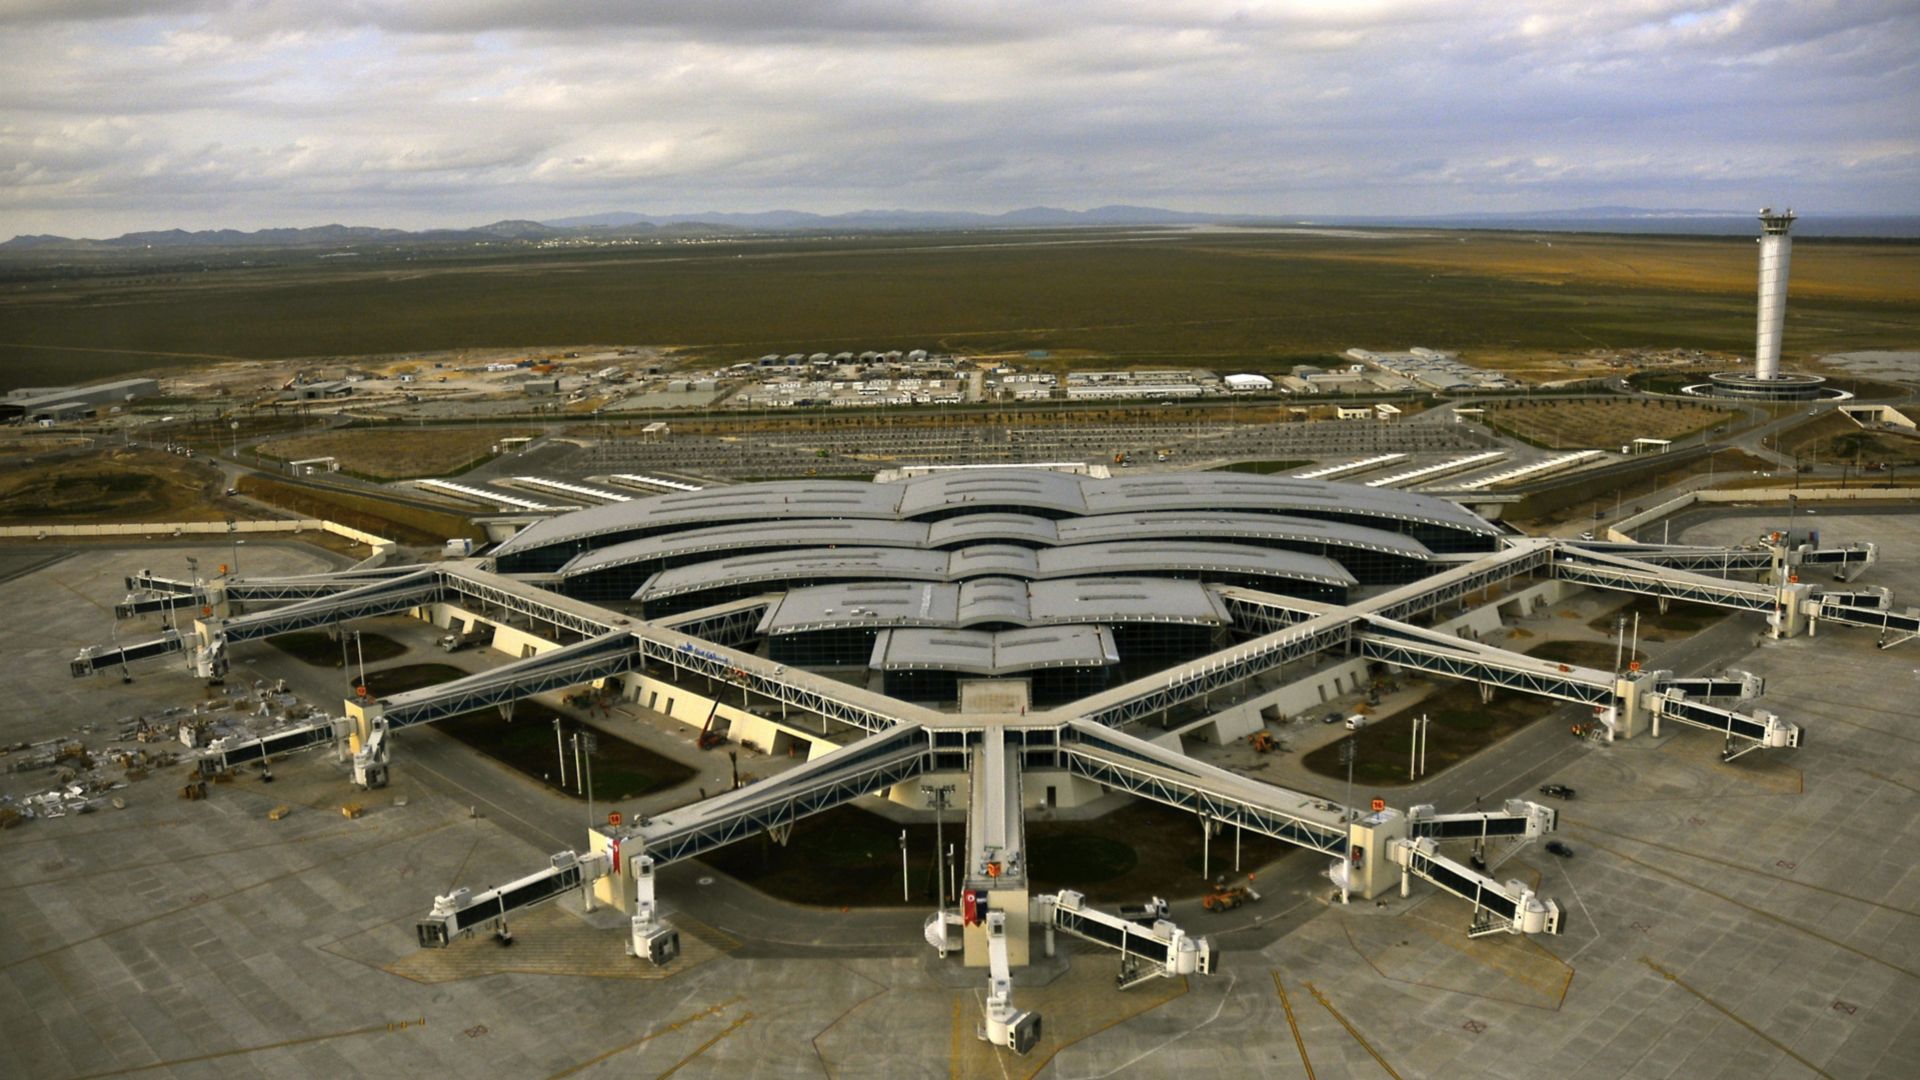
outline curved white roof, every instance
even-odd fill
[[[1344,588],[1358,583],[1340,563],[1318,555],[1232,544],[1199,542],[1125,541],[1034,550],[1013,545],[977,545],[952,551],[856,546],[827,549],[783,550],[728,557],[666,569],[651,575],[632,598],[644,602],[721,587],[843,578],[948,582],[1004,579],[1015,582],[1070,578],[1094,578],[1117,574],[1187,573],[1278,578]]]
[[[1143,512],[1237,512],[1356,517],[1387,522],[1411,522],[1483,536],[1498,536],[1498,529],[1463,507],[1430,495],[1325,481],[1230,473],[1191,473],[1138,475],[1099,479],[1052,471],[1005,469],[966,473],[941,473],[884,484],[841,481],[771,482],[675,493],[581,510],[536,522],[500,546],[498,556],[547,547],[584,544],[596,538],[644,530],[661,533],[738,522],[845,519],[903,522],[972,507],[1023,507],[1067,518]]]

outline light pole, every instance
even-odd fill
[[[585,776],[585,788],[587,800],[587,827],[592,828],[595,822],[593,807],[594,800],[591,776],[591,757],[597,749],[597,738],[593,731],[583,731],[580,736],[582,745]]]
[[[948,797],[956,788],[952,783],[942,785],[921,785],[920,791],[929,797],[934,804],[936,815],[936,857],[940,864],[937,883],[938,901],[940,909],[943,913],[946,897],[946,850],[943,838],[943,812],[946,807]]]
[[[562,727],[562,719],[556,716],[553,721],[556,738],[556,746],[559,768],[559,788],[564,791],[566,783],[566,762],[564,738]]]
[[[364,648],[360,631],[356,630],[354,634],[355,649],[358,662],[360,684],[364,689],[367,684],[364,656]]]
[[[1342,820],[1346,827],[1346,841],[1340,886],[1342,905],[1348,904],[1352,867],[1352,835],[1351,824],[1353,817],[1351,792],[1355,753],[1354,737],[1350,736],[1342,743],[1340,757],[1347,767],[1347,782],[1345,802],[1342,808]]]
[[[237,520],[230,516],[226,519],[232,550],[232,568],[229,577],[237,577],[239,572],[238,557]]]

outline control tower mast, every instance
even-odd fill
[[[1759,238],[1759,255],[1757,337],[1755,351],[1755,378],[1761,380],[1777,379],[1779,373],[1780,348],[1786,304],[1791,243],[1789,231],[1795,216],[1790,208],[1777,214],[1770,207],[1759,211],[1764,234]]]

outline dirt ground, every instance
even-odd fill
[[[225,499],[218,473],[193,459],[148,449],[112,449],[0,470],[0,519],[12,524],[104,522],[222,521],[229,517],[258,518],[259,511]]]
[[[554,738],[556,720],[562,725],[562,740],[570,740],[576,732],[593,731],[597,746],[591,762],[595,800],[620,801],[678,784],[694,776],[693,769],[603,731],[591,729],[576,718],[537,701],[517,701],[508,720],[497,709],[491,707],[437,721],[434,727],[497,761],[572,798],[585,800],[585,793],[557,786],[559,749]],[[422,662],[369,673],[366,682],[373,696],[384,697],[464,677],[469,673],[447,664]]]
[[[1615,448],[1635,438],[1677,439],[1712,427],[1731,418],[1727,411],[1707,406],[1621,399],[1600,401],[1558,401],[1505,404],[1488,410],[1486,418],[1491,427],[1541,445],[1558,448]]]
[[[1512,691],[1496,690],[1490,700],[1482,704],[1476,684],[1450,683],[1403,711],[1370,720],[1361,730],[1305,754],[1301,760],[1308,770],[1344,782],[1347,774],[1340,747],[1351,742],[1355,747],[1354,782],[1374,787],[1406,785],[1412,721],[1424,714],[1432,720],[1426,732],[1428,776],[1477,754],[1491,744],[1535,722],[1563,705],[1558,701]]]
[[[327,668],[341,668],[343,654],[341,642],[322,631],[314,630],[279,635],[266,639],[269,645],[311,666]],[[353,663],[375,663],[393,659],[408,652],[405,645],[381,634],[361,632],[356,640],[349,635],[346,654]]]
[[[1698,633],[1732,615],[1732,610],[1709,605],[1678,601],[1671,601],[1666,612],[1660,612],[1657,598],[1635,597],[1632,601],[1613,612],[1591,621],[1588,625],[1593,629],[1609,634],[1613,633],[1613,619],[1622,614],[1628,619],[1630,632],[1638,615],[1638,639],[1649,642],[1662,642],[1682,639]],[[1611,667],[1611,646],[1608,646],[1608,663],[1591,666]]]
[[[933,823],[903,825],[856,807],[842,807],[798,822],[784,848],[763,835],[701,856],[703,862],[776,897],[793,902],[824,906],[920,906],[934,902],[935,830]],[[1156,895],[1171,899],[1194,897],[1204,892],[1202,837],[1197,819],[1187,813],[1137,800],[1099,818],[1086,821],[1045,820],[1034,810],[1027,820],[1028,867],[1035,892],[1074,888],[1100,904],[1141,901]],[[1290,845],[1245,833],[1241,838],[1241,867],[1251,870],[1288,854]],[[1213,838],[1209,868],[1215,878],[1233,874],[1234,840],[1231,831]],[[966,850],[964,814],[952,814],[946,824],[944,840],[959,851]],[[900,835],[907,832],[909,899],[901,900]]]
[[[505,427],[497,428],[464,428],[352,429],[278,439],[259,444],[260,454],[286,461],[329,456],[337,458],[343,471],[378,480],[393,480],[424,477],[433,478],[458,474],[494,457],[494,446],[503,438],[538,434],[530,429]]]

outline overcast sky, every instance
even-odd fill
[[[1788,202],[1803,212],[1920,212],[1920,10],[1915,0],[1688,2],[1684,0],[1104,0],[0,0],[0,236],[36,232],[99,236],[142,228],[346,224],[418,227],[608,211],[1080,208],[1122,202],[1186,209],[1304,215],[1534,210],[1606,204],[1744,209]]]

